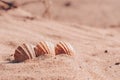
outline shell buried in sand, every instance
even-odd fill
[[[45,55],[55,56],[54,44],[50,42],[44,41],[42,41],[38,43],[34,49],[36,54],[36,56]]]
[[[14,54],[14,58],[16,62],[21,62],[28,59],[33,59],[34,58],[42,55],[53,56],[61,54],[66,54],[72,56],[73,56],[75,52],[72,46],[70,46],[72,45],[66,42],[60,42],[54,46],[54,44],[50,42],[44,41],[40,41],[42,42],[39,42],[34,48],[33,45],[23,44],[16,49]]]
[[[55,51],[56,55],[61,54],[66,54],[72,56],[73,56],[75,52],[73,48],[70,43],[64,42],[60,42],[56,44]]]
[[[16,62],[20,62],[28,59],[32,59],[36,57],[33,46],[31,45],[26,44],[22,44],[22,45],[17,47],[17,49],[16,49],[14,54],[14,58]]]

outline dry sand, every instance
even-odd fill
[[[41,16],[44,11],[44,7],[42,7],[38,6],[43,3],[33,2],[28,4],[20,5],[26,2],[26,3],[33,0],[27,0],[23,1],[21,0],[17,2],[20,6],[18,8],[7,11],[0,10],[0,80],[120,80],[120,34],[119,23],[120,19],[118,13],[114,14],[113,10],[119,11],[119,5],[120,1],[118,0],[104,0],[103,2],[100,0],[91,0],[93,1],[87,0],[68,0],[71,2],[66,4],[67,8],[63,5],[66,3],[66,0],[53,0],[52,10],[53,10],[51,13],[52,17],[51,19],[45,18]],[[50,41],[51,41],[55,43],[62,40],[63,41],[67,41],[71,43],[74,47],[76,51],[75,56],[69,57],[71,56],[63,55],[58,55],[55,57],[47,57],[41,56],[33,60],[28,60],[24,62],[20,63],[16,63],[12,62],[14,52],[18,45],[25,43],[36,44],[40,41],[43,41],[41,40]],[[101,9],[105,15],[99,12]],[[102,8],[95,7],[97,6],[101,7]],[[35,5],[39,7],[36,8]],[[106,15],[108,18],[104,17]],[[93,9],[93,14],[92,12]],[[106,27],[108,28],[103,28]]]

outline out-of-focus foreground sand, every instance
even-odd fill
[[[99,0],[51,0],[53,2],[51,6],[51,14],[52,18],[48,19],[48,17],[42,17],[42,13],[44,12],[44,8],[43,4],[39,1],[31,0],[18,0],[17,2],[19,6],[15,9],[12,9],[8,11],[4,11],[0,10],[0,80],[120,80],[120,24],[120,12],[119,8],[120,0],[103,0],[105,1]],[[38,42],[43,40],[47,41],[51,41],[55,43],[62,40],[70,42],[74,47],[76,51],[75,56],[72,57],[64,55],[58,55],[54,58],[48,57],[39,57],[33,60],[29,60],[21,63],[14,63],[10,60],[13,60],[12,55],[17,46],[23,43],[37,44]],[[69,4],[69,6],[64,6]]]

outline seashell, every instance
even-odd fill
[[[41,55],[49,55],[54,56],[55,54],[54,44],[50,42],[44,41],[42,41],[38,43],[34,49],[35,51],[35,53],[37,57]]]
[[[74,55],[75,52],[73,48],[70,43],[64,42],[58,42],[60,43],[56,44],[55,51],[56,55],[61,54],[66,54],[71,56]]]
[[[22,44],[22,45],[17,47],[17,49],[16,49],[14,54],[14,58],[16,62],[20,62],[28,59],[32,59],[36,57],[33,46],[31,45],[26,44]]]

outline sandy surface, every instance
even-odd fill
[[[70,6],[63,6],[65,5],[67,0],[53,0],[51,12],[51,18],[45,17],[46,18],[43,17],[44,9],[44,5],[38,1],[36,2],[28,3],[28,2],[33,0],[27,0],[23,1],[21,0],[17,2],[19,6],[18,8],[7,11],[0,10],[0,80],[120,80],[120,40],[119,15],[119,5],[120,1],[118,0],[103,0],[105,1],[97,0],[69,0],[70,2]],[[76,51],[75,56],[69,57],[71,56],[63,55],[58,55],[54,57],[47,57],[41,56],[33,60],[28,60],[24,62],[20,63],[13,63],[12,61],[14,52],[18,45],[22,44],[23,43],[29,43],[35,45],[40,41],[42,41],[43,40],[47,41],[51,41],[55,44],[59,41],[67,41],[73,45]],[[26,4],[22,5],[24,2],[26,2]]]

